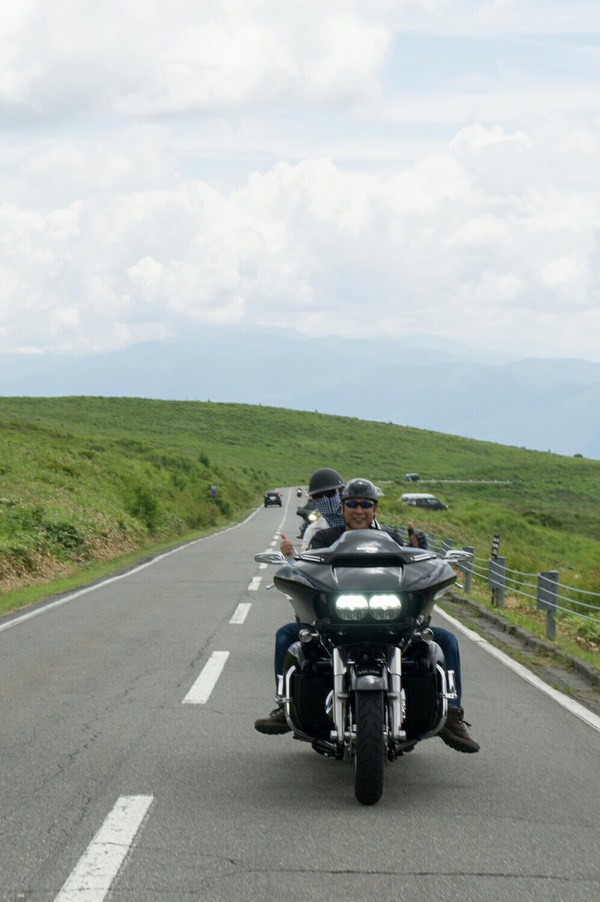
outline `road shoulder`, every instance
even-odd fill
[[[543,641],[510,623],[472,600],[449,593],[439,606],[451,616],[486,639],[492,644],[530,670],[538,677],[552,687],[573,699],[600,717],[600,674],[585,662],[564,654],[549,643]]]

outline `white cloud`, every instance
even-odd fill
[[[339,0],[325,4],[311,0],[229,0],[225,2],[174,0],[106,0],[92,5],[73,0],[57,0],[51,6],[41,0],[23,0],[9,9],[0,26],[0,98],[13,109],[45,119],[56,114],[111,111],[126,115],[147,116],[287,103],[340,103],[371,102],[381,93],[381,76],[395,36],[399,32],[481,38],[508,36],[590,34],[600,27],[599,5],[589,0],[566,4],[551,0],[542,5],[534,0],[515,2],[460,0]],[[581,53],[594,51],[582,42]]]
[[[585,270],[586,266],[586,261],[584,257],[573,255],[569,255],[547,261],[541,269],[541,279],[544,284],[550,287],[556,286],[571,285],[578,282]]]
[[[139,262],[128,268],[127,275],[133,286],[151,289],[158,285],[162,274],[164,270],[164,265],[151,257],[144,257]]]
[[[459,154],[469,153],[475,155],[480,154],[489,148],[501,145],[510,145],[518,151],[526,152],[532,149],[532,143],[530,138],[521,131],[514,134],[506,133],[503,127],[497,125],[487,128],[479,123],[461,130],[451,143],[451,149]]]
[[[140,2],[108,0],[92,6],[83,6],[76,0],[59,0],[51,5],[31,2],[24,12],[6,25],[0,43],[4,47],[1,97],[6,102],[40,116],[73,109],[107,111],[142,116],[282,101],[292,99],[302,102],[347,102],[371,97],[378,89],[378,77],[391,37],[391,29],[382,22],[373,23],[372,14],[364,3],[298,4],[283,0],[232,2]]]
[[[597,88],[593,78],[600,15],[597,4],[494,0],[331,0],[329,4],[283,0],[172,0],[106,0],[91,7],[72,0],[29,2],[10,9],[0,25],[0,122],[5,136],[0,160],[0,324],[0,349],[95,351],[180,334],[200,322],[278,324],[310,334],[391,335],[426,330],[496,346],[531,345],[534,335],[557,336],[572,350],[585,345],[597,320],[600,135]]]
[[[565,290],[577,295],[577,307],[587,309],[595,217],[582,199],[549,186],[544,194],[539,187],[518,199],[487,193],[474,179],[465,161],[457,162],[450,151],[434,155],[397,174],[345,172],[326,159],[292,165],[280,163],[264,174],[255,173],[240,190],[226,194],[199,182],[168,190],[117,195],[100,203],[98,197],[45,215],[6,206],[0,211],[6,279],[2,287],[6,349],[13,345],[70,348],[102,347],[138,341],[150,334],[184,333],[187,322],[252,322],[288,325],[311,334],[399,334],[424,322],[436,331],[462,334],[466,319],[470,334],[485,339],[492,311],[497,323],[544,307],[562,320],[575,315],[564,309]],[[44,315],[46,328],[37,316],[22,317],[23,306]],[[513,144],[501,141],[510,156]],[[507,325],[503,340],[511,341]],[[598,212],[598,197],[590,205]]]

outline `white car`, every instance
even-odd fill
[[[426,493],[407,493],[402,495],[400,500],[407,505],[433,510],[447,510],[448,506],[435,497],[434,495]]]

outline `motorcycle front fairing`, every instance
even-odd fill
[[[333,597],[346,593],[364,594],[391,593],[397,594],[401,601],[401,615],[396,623],[390,621],[385,625],[405,633],[416,625],[427,622],[431,615],[436,595],[455,582],[456,576],[451,566],[431,552],[400,546],[384,530],[351,530],[346,532],[329,548],[311,550],[303,553],[277,571],[274,578],[275,585],[290,601],[299,622],[309,624],[318,622],[343,623],[335,614],[335,607],[331,602]],[[351,633],[355,633],[354,624],[344,623]],[[376,626],[372,620],[364,622],[364,626]]]

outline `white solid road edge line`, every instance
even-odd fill
[[[153,800],[153,796],[122,796],[118,800],[75,868],[56,897],[54,902],[103,902],[132,845]]]
[[[496,648],[476,632],[466,627],[457,620],[436,606],[435,612],[450,622],[456,630],[461,632],[478,645],[489,654],[497,659],[521,677],[564,707],[600,733],[600,718],[582,705],[550,686],[521,664],[513,660],[510,656]]]
[[[229,651],[216,651],[211,654],[209,659],[193,685],[183,700],[182,704],[205,704],[209,699],[219,677],[229,656]]]

